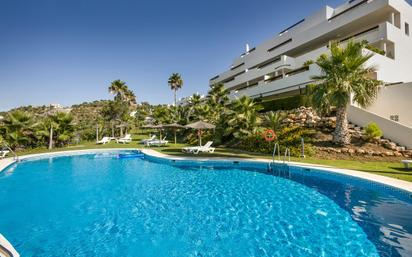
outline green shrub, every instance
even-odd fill
[[[277,142],[281,147],[281,154],[283,155],[286,147],[290,147],[289,148],[291,152],[291,156],[299,157],[301,153],[301,138],[303,137],[305,141],[305,154],[309,156],[313,155],[314,151],[311,145],[311,137],[314,132],[309,129],[297,126],[285,126],[276,131],[277,137]],[[269,154],[272,154],[275,142],[267,142],[263,137],[263,133],[267,129],[261,128],[260,132],[243,140],[236,147],[246,151]]]
[[[367,40],[364,40],[360,43],[364,44],[364,47],[369,50],[379,54],[381,55],[385,55],[386,53],[385,51],[378,48],[372,45],[371,46]]]
[[[306,67],[310,66],[310,65],[314,64],[314,61],[312,60],[306,60],[308,61],[304,62],[303,66]]]
[[[382,137],[383,133],[382,131],[376,123],[372,122],[367,125],[365,129],[367,139],[370,141],[374,140],[372,139],[377,139],[381,137]]]

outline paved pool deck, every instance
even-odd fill
[[[163,154],[151,149],[127,148],[111,148],[107,149],[99,149],[77,150],[64,151],[48,153],[25,155],[18,158],[21,160],[37,157],[56,156],[102,152],[128,150],[140,150],[145,154],[154,157],[177,161],[196,161],[200,162],[217,161],[233,161],[240,162],[244,161],[251,162],[270,163],[271,161],[266,159],[252,158],[238,158],[216,157],[209,158],[205,157],[199,157],[195,156],[191,157],[175,156]],[[288,165],[304,168],[315,168],[317,169],[364,179],[401,189],[412,193],[412,182],[405,181],[370,173],[346,169],[340,169],[327,166],[310,164],[295,162],[287,162]],[[0,172],[16,161],[11,158],[0,159]]]

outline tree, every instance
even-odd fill
[[[108,89],[109,89],[109,93],[113,94],[115,95],[114,100],[117,101],[124,102],[130,107],[135,107],[136,105],[136,97],[134,93],[128,87],[124,81],[120,80],[116,80],[112,82],[111,83],[111,84]]]
[[[57,144],[61,146],[65,145],[69,142],[73,135],[74,127],[72,121],[73,123],[73,117],[68,113],[61,112],[57,112],[56,114],[51,117],[52,121],[56,125],[55,130],[55,139]]]
[[[4,124],[1,129],[1,133],[3,136],[5,141],[9,144],[11,148],[15,149],[18,148],[22,148],[32,143],[33,129],[33,125],[34,125],[32,117],[29,113],[22,111],[14,111],[9,113],[4,119],[2,124]]]
[[[70,114],[62,112],[56,112],[46,117],[40,122],[36,124],[34,134],[39,144],[44,146],[48,141],[49,149],[52,149],[55,144],[62,146],[69,142],[73,135],[74,129],[73,123],[73,118]]]
[[[189,109],[188,112],[189,117],[188,117],[190,121],[198,121],[198,120],[203,118],[202,111],[203,111],[202,106],[202,97],[200,94],[196,93],[189,98],[187,108]]]
[[[271,129],[276,132],[276,131],[280,129],[281,125],[281,123],[284,117],[278,112],[276,112],[270,111],[264,115],[264,121],[266,126],[270,127],[270,129]]]
[[[115,123],[121,123],[128,122],[133,118],[128,114],[132,113],[130,111],[137,108],[136,96],[127,86],[125,82],[120,80],[114,80],[108,88],[110,93],[115,95],[114,101],[109,102],[109,104],[104,107],[102,111],[103,117],[104,115],[105,120],[109,121],[111,127],[112,133],[112,137],[114,137],[114,129]]]
[[[229,101],[228,92],[229,91],[225,89],[223,84],[220,84],[216,85],[212,85],[211,88],[208,93],[207,98],[207,104],[210,108],[210,114],[209,120],[213,123],[218,123],[220,120],[223,113],[227,112],[227,108]]]
[[[230,117],[228,121],[228,133],[232,134],[236,138],[242,140],[256,133],[261,122],[258,112],[263,108],[257,104],[250,98],[246,96],[242,96],[242,97],[232,102],[232,111]]]
[[[109,101],[102,109],[101,114],[104,118],[105,121],[109,122],[113,138],[115,135],[114,127],[116,122],[119,123],[128,119],[129,117],[129,111],[128,107],[124,102],[118,101]]]
[[[374,54],[363,54],[362,51],[366,45],[362,42],[356,42],[350,41],[346,47],[341,47],[337,42],[333,42],[330,46],[330,55],[323,54],[317,59],[316,64],[321,68],[321,75],[312,77],[317,82],[311,86],[312,92],[312,105],[321,113],[326,113],[330,112],[332,107],[336,107],[336,128],[333,134],[333,142],[339,144],[344,145],[350,143],[350,136],[348,132],[347,107],[351,100],[362,107],[366,107],[372,103],[376,99],[379,87],[383,83],[369,76],[375,71],[375,67],[366,67],[366,63]]]
[[[176,98],[176,91],[182,87],[183,85],[183,81],[180,74],[178,73],[174,73],[169,77],[168,82],[168,83],[172,91],[173,89],[174,93],[174,105],[175,107],[177,103]]]

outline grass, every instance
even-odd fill
[[[291,157],[292,161],[313,164],[317,164],[346,169],[349,169],[376,174],[412,182],[412,171],[404,169],[402,164],[398,162],[368,161],[338,160],[328,160],[313,158],[295,158]],[[93,142],[83,142],[78,145],[53,149],[52,152],[56,152],[74,150],[101,149],[108,148],[145,148],[144,146],[138,145],[136,141],[146,136],[142,135],[138,135],[131,144],[118,144],[113,142],[103,145],[97,145]],[[216,157],[233,157],[249,159],[258,158],[271,159],[271,156],[266,154],[253,153],[229,148],[217,148],[214,154],[202,154],[199,156]],[[174,156],[192,156],[194,155],[183,153],[181,152],[181,148],[187,145],[183,144],[171,144],[167,147],[151,147],[155,150],[162,153]],[[17,152],[20,155],[24,155],[51,152],[45,148],[37,148]]]

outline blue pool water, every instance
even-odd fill
[[[155,161],[139,158],[119,158],[118,154],[89,154],[73,156],[48,158],[21,162],[8,168],[0,174],[0,230],[23,256],[412,256],[412,200],[407,193],[343,176],[336,176],[319,171],[290,168],[289,172],[268,174],[262,165],[243,166],[238,164],[229,165],[189,163],[171,165],[170,161]]]

